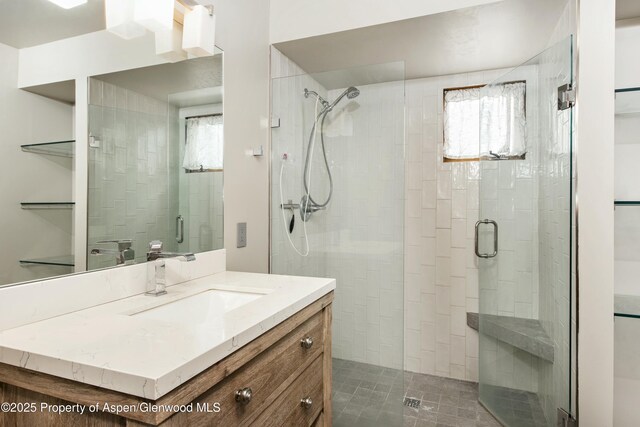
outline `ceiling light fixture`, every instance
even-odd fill
[[[143,36],[146,32],[145,28],[135,20],[136,1],[132,0],[105,0],[105,11],[106,29],[110,32],[119,36],[127,40]]]
[[[163,31],[169,31],[173,29],[174,11],[174,0],[135,0],[135,9],[134,18],[136,22],[142,25],[149,30],[154,32]]]
[[[183,36],[182,46],[184,50],[193,55],[200,57],[213,55],[215,51],[215,17],[212,6],[207,6],[197,5],[192,8],[192,10],[187,12],[184,17]]]
[[[66,9],[70,9],[87,3],[87,0],[49,0],[50,2],[55,4],[60,7]]]

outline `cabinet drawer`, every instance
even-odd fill
[[[322,313],[317,313],[268,349],[256,355],[253,359],[227,378],[200,396],[194,403],[220,403],[220,412],[213,414],[199,413],[195,412],[181,418],[180,422],[186,422],[190,425],[223,426],[227,427],[247,424],[271,405],[276,397],[281,394],[290,381],[290,377],[320,355],[323,350],[323,320]],[[236,392],[245,389],[251,389],[251,399],[244,403],[236,401]],[[301,341],[310,338],[313,342],[307,349]]]
[[[311,426],[318,417],[323,408],[323,357],[318,357],[277,399],[269,408],[269,409],[261,414],[252,425],[256,427],[277,426],[289,426],[296,427]],[[302,399],[310,399],[307,406],[302,405]]]

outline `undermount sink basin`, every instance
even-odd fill
[[[223,314],[255,300],[265,295],[260,293],[239,292],[218,290],[208,290],[176,301],[137,313],[132,315],[143,318],[166,321],[172,321],[192,323],[204,323],[211,319],[218,318]]]

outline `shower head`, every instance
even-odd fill
[[[347,88],[341,95],[336,98],[326,111],[331,111],[340,101],[343,97],[347,96],[348,99],[353,99],[360,95],[360,91],[356,87],[350,86],[352,87]]]
[[[355,87],[349,87],[347,90],[347,95],[348,99],[353,99],[360,95],[360,90]]]

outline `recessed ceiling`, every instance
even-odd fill
[[[616,20],[635,18],[640,16],[640,0],[616,0]]]
[[[516,66],[527,61],[545,49],[549,39],[567,2],[556,0],[509,0],[491,4],[359,29],[276,44],[277,48],[308,73],[315,73],[374,64],[405,62],[406,79],[410,79]]]
[[[104,13],[104,0],[89,0],[86,4],[70,9],[64,9],[46,0],[0,0],[0,42],[15,48],[24,48],[51,42],[101,30],[105,28]]]
[[[219,87],[223,85],[222,53],[214,56],[152,66],[118,72],[97,76],[95,78],[167,103],[170,95],[178,94]]]

